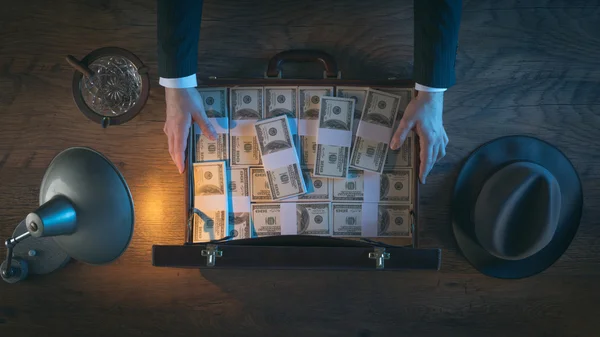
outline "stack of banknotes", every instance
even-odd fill
[[[199,127],[194,126],[193,148],[189,152],[193,157],[194,206],[196,210],[193,232],[194,242],[202,242],[226,238],[239,239],[278,235],[316,235],[346,237],[412,237],[412,210],[415,203],[415,136],[411,133],[399,150],[389,150],[390,139],[413,95],[413,90],[406,88],[330,87],[282,87],[267,87],[199,88],[207,115],[219,135],[215,141],[202,136]]]

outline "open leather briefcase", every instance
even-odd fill
[[[185,237],[181,245],[153,245],[153,265],[159,267],[196,268],[307,269],[334,270],[347,269],[366,270],[439,269],[441,262],[441,249],[419,248],[419,228],[418,205],[419,195],[418,170],[418,138],[413,132],[402,149],[387,152],[383,174],[368,175],[358,172],[346,179],[325,179],[306,176],[307,185],[323,194],[319,197],[312,196],[296,197],[291,204],[283,200],[266,200],[261,189],[265,183],[258,178],[264,172],[260,162],[239,164],[240,150],[252,155],[252,144],[243,144],[234,137],[233,125],[226,137],[226,145],[201,145],[197,131],[190,130],[187,152],[187,168],[185,174],[186,197],[185,212],[187,220]],[[334,60],[330,55],[319,51],[293,50],[277,54],[269,61],[264,78],[250,79],[216,79],[199,80],[198,90],[221,92],[220,97],[212,97],[210,93],[202,95],[208,115],[209,105],[219,104],[228,112],[225,121],[233,124],[234,99],[248,103],[253,100],[239,90],[258,90],[262,115],[274,104],[286,102],[286,98],[274,92],[291,90],[287,100],[292,101],[298,113],[311,104],[319,104],[319,97],[310,97],[311,93],[321,90],[328,96],[353,98],[356,103],[362,99],[343,93],[364,90],[375,90],[401,96],[395,130],[408,103],[415,93],[413,81],[391,78],[379,80],[343,80]],[[229,172],[244,172],[247,184],[245,188],[247,201],[241,212],[235,205],[224,213],[230,220],[219,236],[206,236],[198,228],[216,227],[211,219],[209,226],[202,216],[202,210],[195,201],[194,171],[200,156],[205,161],[220,150],[228,158],[220,158]],[[311,62],[323,64],[323,79],[282,79],[282,64],[297,62]],[[299,158],[309,157],[315,146],[307,141],[297,141]],[[394,188],[404,195],[397,204],[387,204],[383,201]],[[311,220],[326,230],[317,235],[306,228]],[[258,212],[266,207],[277,215],[258,219]],[[355,105],[354,121],[360,118],[363,102]],[[297,117],[299,139],[303,133],[301,117]],[[227,189],[238,188],[236,182],[229,180]],[[314,215],[307,203],[316,207],[321,213]],[[314,164],[302,167],[302,174],[309,170]],[[264,228],[277,229],[264,236]],[[213,173],[205,172],[202,179],[212,177]],[[348,216],[351,209],[359,216]],[[205,227],[199,227],[202,218]],[[367,223],[376,223],[367,229]],[[385,173],[388,167],[393,174]]]

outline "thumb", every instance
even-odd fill
[[[212,124],[206,115],[203,111],[202,111],[192,114],[192,120],[200,127],[201,131],[201,133],[211,140],[215,140],[217,137],[217,133],[214,128]]]
[[[403,144],[411,130],[412,130],[414,126],[414,122],[410,121],[405,117],[403,117],[399,124],[399,125],[391,140],[390,147],[393,150],[399,149]]]

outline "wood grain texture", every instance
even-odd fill
[[[394,273],[282,271],[207,271],[152,268],[151,244],[177,244],[183,242],[183,181],[170,160],[162,128],[164,121],[164,94],[156,80],[155,2],[138,0],[106,1],[94,0],[4,1],[0,16],[0,238],[6,238],[21,219],[37,205],[38,190],[45,168],[53,156],[69,146],[91,146],[108,156],[124,174],[135,200],[136,229],[130,249],[114,264],[98,267],[73,262],[58,272],[14,285],[0,283],[0,330],[3,336],[105,336],[109,335],[186,336],[192,335],[314,336],[598,336],[600,291],[600,142],[600,32],[598,28],[600,5],[597,0],[465,1],[457,66],[458,84],[445,94],[445,123],[450,140],[446,158],[436,166],[422,191],[420,214],[422,245],[443,248],[442,271]],[[463,159],[480,144],[506,134],[528,134],[554,143],[572,160],[584,184],[584,210],[579,233],[563,257],[552,268],[532,278],[515,281],[496,280],[480,275],[459,255],[451,233],[449,209],[453,185]],[[410,75],[412,60],[412,1],[292,1],[228,1],[206,0],[199,52],[199,76],[262,77],[269,56],[290,48],[320,48],[336,57],[345,78],[381,78]],[[63,61],[66,53],[81,57],[93,49],[110,45],[121,46],[137,54],[151,69],[152,89],[147,105],[140,115],[125,125],[104,130],[86,119],[76,108],[70,95],[72,69]],[[321,69],[311,66],[287,66],[283,76],[320,75]]]

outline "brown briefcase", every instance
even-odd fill
[[[419,219],[418,215],[419,185],[417,175],[413,174],[413,207],[411,212],[410,237],[390,238],[344,238],[303,235],[286,235],[233,240],[226,239],[195,243],[193,239],[193,226],[194,212],[199,212],[193,208],[193,172],[192,167],[195,147],[193,132],[190,132],[186,161],[185,184],[185,212],[187,220],[185,237],[182,245],[153,245],[153,265],[159,267],[202,268],[301,269],[337,270],[344,269],[380,270],[422,269],[439,270],[441,262],[441,250],[436,248],[419,248]],[[391,78],[379,80],[342,80],[335,61],[331,56],[323,52],[306,50],[292,50],[277,54],[269,61],[264,78],[248,79],[226,79],[210,78],[206,80],[199,80],[199,88],[208,87],[287,86],[299,86],[368,87],[386,89],[411,89],[411,99],[414,94],[414,81]],[[323,79],[283,79],[281,70],[284,63],[319,62],[324,66]],[[418,155],[413,155],[413,168],[419,168]],[[418,153],[418,140],[415,135],[414,154]]]

